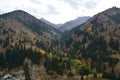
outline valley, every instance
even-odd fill
[[[81,23],[78,19],[78,21],[75,20],[68,25],[66,26],[70,27],[69,26],[73,25],[70,29],[66,28],[64,32],[59,29],[54,27],[57,26],[43,19],[38,19],[26,12],[21,10],[17,10],[12,12],[0,15],[0,79],[4,80],[3,78],[8,74],[12,75],[11,80],[12,80],[13,76],[17,80],[21,80],[20,78],[27,80],[120,80],[120,68],[119,70],[120,64],[120,34],[119,36],[120,30],[120,9],[116,7],[112,7],[102,12],[97,14],[92,17],[88,17]],[[63,25],[60,26],[62,27],[67,24],[63,24]]]

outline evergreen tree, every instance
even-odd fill
[[[120,72],[119,75],[118,74],[117,80],[120,80]]]
[[[29,70],[28,63],[25,63],[24,66],[24,68],[25,80],[31,80],[30,73],[29,75]]]

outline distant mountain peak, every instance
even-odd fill
[[[115,6],[114,6],[111,8],[110,9],[116,10],[120,9],[120,8],[119,8]]]
[[[3,14],[2,13],[2,17],[4,15],[16,14],[20,13],[18,14],[23,13],[29,14],[28,13],[22,10],[16,10],[14,11]]]
[[[120,8],[116,7],[112,7],[112,8],[107,9],[107,11],[116,11],[120,10]]]
[[[103,13],[110,14],[120,13],[120,8],[114,7],[108,9],[104,11],[103,12]]]
[[[52,46],[53,41],[52,41],[53,39],[58,40],[60,39],[62,33],[58,30],[52,27],[44,22],[40,20],[28,13],[24,11],[20,10],[16,10],[5,14],[0,15],[0,40],[3,36],[7,37],[6,36],[10,38],[11,40],[11,38],[18,43],[21,39],[22,41],[24,40],[26,41],[27,39],[29,44],[29,41],[33,42],[31,41],[35,42],[34,45],[36,45],[36,41],[40,41],[43,46],[42,46],[39,47],[49,50],[47,49],[50,49],[51,44]],[[44,46],[47,45],[47,48],[45,47]],[[4,33],[2,32],[3,30],[4,32]],[[49,48],[48,46],[49,43]],[[0,48],[1,50],[1,45]]]
[[[22,12],[27,13],[25,11],[21,10],[17,10],[13,11],[10,13],[15,12]]]
[[[25,19],[26,17],[30,17],[35,18],[35,17],[28,13],[22,10],[17,10],[10,12],[0,15],[0,17],[9,18],[13,19],[17,19],[21,18],[21,17]]]
[[[39,19],[41,20],[45,20],[48,21],[46,19],[42,18]]]
[[[76,32],[80,30],[79,29],[83,28],[81,29],[83,30],[87,30],[89,26],[91,26],[93,30],[93,34],[95,32],[99,33],[98,32],[101,34],[104,34],[104,36],[111,36],[109,37],[113,36],[113,35],[110,34],[114,34],[114,36],[114,37],[118,37],[116,38],[120,37],[120,35],[118,34],[120,31],[119,32],[120,18],[120,8],[115,7],[111,7],[113,8],[110,8],[104,11],[99,13],[94,16],[89,20],[82,25],[80,25],[77,27],[71,30],[72,31]]]
[[[90,19],[90,16],[82,16],[84,17],[79,17],[73,20],[69,21],[64,24],[59,28],[62,32],[70,30],[75,27],[85,22],[89,19]]]

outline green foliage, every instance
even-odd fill
[[[90,72],[89,68],[86,66],[81,66],[83,65],[79,66],[79,69],[80,75],[88,75]]]
[[[31,48],[27,49],[21,45],[22,46],[18,45],[20,46],[16,45],[15,47],[11,49],[12,48],[8,48],[6,51],[5,55],[2,55],[2,52],[0,55],[0,64],[1,62],[0,66],[1,64],[0,68],[5,68],[12,69],[16,67],[18,67],[23,64],[23,63],[25,59],[26,58],[27,58],[31,59],[34,64],[40,64],[40,60],[42,56],[39,52],[35,51],[34,52]]]
[[[117,80],[120,80],[120,72],[119,75],[118,74]]]
[[[68,76],[73,77],[76,72],[75,69],[71,69],[70,71],[69,69]]]
[[[24,63],[24,68],[25,80],[31,80],[30,74],[29,71],[28,63]]]
[[[62,75],[65,69],[65,63],[61,61],[63,60],[61,59],[59,59],[56,57],[49,58],[48,56],[45,56],[45,60],[46,58],[44,65],[46,69],[46,72],[49,74],[56,72],[57,73],[61,75]]]
[[[108,62],[109,65],[107,66],[112,67],[116,67],[114,66],[118,63],[119,59],[113,58],[110,56],[112,53],[113,52],[108,49],[111,48],[112,50],[119,51],[119,40],[114,40],[112,37],[108,43],[106,36],[103,35],[103,32],[105,32],[105,30],[103,26],[103,23],[102,23],[97,20],[97,18],[94,19],[96,20],[90,23],[94,24],[92,26],[93,29],[93,33],[87,33],[89,32],[83,30],[83,31],[78,29],[78,30],[73,31],[71,35],[69,34],[67,38],[65,43],[66,47],[69,51],[66,53],[68,53],[68,57],[72,59],[72,60],[75,59],[79,59],[83,58],[87,61],[88,61],[89,57],[92,61],[89,69],[88,66],[83,67],[79,67],[82,65],[77,65],[77,68],[75,69],[79,70],[79,73],[82,74],[88,74],[92,72],[95,73],[100,72],[104,73],[102,72],[106,71],[106,66],[103,64],[106,62]],[[112,78],[110,79],[116,78],[115,73],[105,73],[106,77],[104,76],[106,78]],[[93,66],[96,70],[94,72],[93,70]],[[72,64],[73,65],[72,63],[71,65],[73,69],[75,66],[73,68]],[[98,32],[96,33],[94,33],[94,32]],[[114,74],[113,75],[113,76],[110,75]],[[95,28],[98,27],[100,28]],[[69,42],[70,39],[70,44]]]
[[[103,78],[105,78],[111,80],[116,80],[116,77],[114,73],[110,72],[109,73],[105,72],[103,74]]]
[[[9,32],[7,30],[3,29],[2,32],[3,35],[5,35]]]
[[[120,22],[120,14],[114,14],[116,15],[107,16],[115,22],[115,23],[119,24]]]
[[[71,65],[75,67],[76,67],[81,64],[83,63],[79,60],[77,59],[72,59],[71,61]]]
[[[1,54],[0,52],[0,70],[4,68],[6,68],[6,63],[5,65],[6,62],[5,57],[2,52]]]
[[[106,51],[107,47],[107,44],[103,36],[89,36],[91,43],[90,42],[87,49],[91,52],[95,52],[96,50],[105,51]]]
[[[2,44],[3,40],[1,38],[0,41],[0,46]]]
[[[8,36],[3,42],[2,40],[3,44],[2,42],[2,47],[5,48],[9,45],[10,38]]]
[[[113,39],[112,37],[109,41],[109,44],[110,48],[114,49],[112,50],[117,50],[118,52],[119,48],[119,41],[117,40],[113,40]]]

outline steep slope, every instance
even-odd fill
[[[120,28],[119,18],[120,16],[120,9],[115,7],[114,7],[112,8],[111,8],[107,10],[96,15],[90,19],[85,23],[76,27],[71,30],[72,31],[67,32],[68,35],[66,35],[73,38],[74,36],[77,40],[78,38],[82,39],[82,36],[80,35],[87,36],[85,35],[90,35],[94,37],[97,36],[102,36],[106,38],[104,39],[108,41],[111,37],[112,38],[119,40],[120,40],[120,34],[119,36]]]
[[[84,16],[86,17],[80,17],[74,20],[70,21],[67,22],[60,27],[59,30],[63,31],[62,32],[70,30],[75,27],[85,22],[89,19],[91,18],[88,16]]]
[[[102,72],[104,77],[110,78],[110,80],[113,80],[115,78],[116,74],[119,74],[120,70],[120,69],[116,68],[119,64],[117,64],[119,60],[119,58],[118,57],[112,57],[113,55],[115,56],[116,54],[119,55],[120,51],[120,34],[119,36],[120,30],[120,9],[115,7],[114,7],[107,10],[96,15],[83,24],[78,26],[70,31],[68,32],[65,33],[67,34],[63,37],[65,40],[65,48],[63,48],[66,53],[67,51],[72,58],[77,58],[82,59],[93,67],[99,72]],[[109,77],[111,76],[109,75],[115,75],[113,76]]]
[[[49,79],[54,80],[52,79],[64,80],[62,79],[71,80],[83,78],[87,78],[84,80],[92,79],[97,80],[97,78],[101,80],[104,78],[106,79],[113,80],[119,80],[119,77],[117,76],[120,72],[119,65],[120,67],[120,53],[120,38],[119,34],[120,30],[120,9],[115,7],[114,7],[107,10],[96,15],[81,25],[79,25],[70,31],[64,33],[62,39],[63,42],[60,41],[60,34],[54,28],[47,24],[39,20],[34,17],[23,11],[16,11],[2,15],[0,17],[0,71],[0,75],[4,75],[6,71],[7,75],[9,70],[14,68],[19,67],[17,71],[22,70],[26,71],[25,76],[29,77],[36,77],[32,79],[34,80],[39,79]],[[24,65],[24,70],[21,65],[25,62],[23,61],[26,61]],[[34,48],[38,48],[39,51],[34,50]],[[32,62],[32,63],[28,60],[25,58],[29,58]],[[61,47],[63,51],[61,53]],[[56,52],[61,54],[55,54]],[[33,74],[30,76],[29,73]],[[6,53],[6,56],[5,54],[1,53]],[[70,76],[70,78],[68,77],[66,76]],[[28,49],[26,48],[31,47]],[[38,65],[33,65],[36,64]],[[16,71],[11,71],[14,72]]]
[[[60,32],[56,30],[56,29],[34,17],[26,12],[19,10],[17,10],[15,11],[1,15],[0,16],[0,27],[1,32],[0,36],[2,41],[7,40],[7,38],[13,39],[13,44],[14,42],[18,43],[21,42],[21,44],[23,40],[27,40],[28,43],[30,44],[30,43],[34,45],[35,47],[36,45],[40,48],[49,49],[53,43],[54,41],[55,43],[55,41],[60,39]],[[11,45],[11,41],[7,41],[10,43]],[[0,43],[3,44],[3,43],[4,42]]]
[[[21,10],[17,10],[6,14],[1,15],[0,17],[2,18],[3,16],[4,19],[8,18],[13,19],[22,23],[30,28],[34,31],[38,33],[39,34],[41,34],[43,32],[53,30],[51,29],[52,27],[51,26],[46,24],[42,21],[41,21],[38,19],[29,14],[28,13]],[[55,32],[55,31],[54,30],[54,32]],[[57,33],[57,32],[56,31],[56,33]]]

